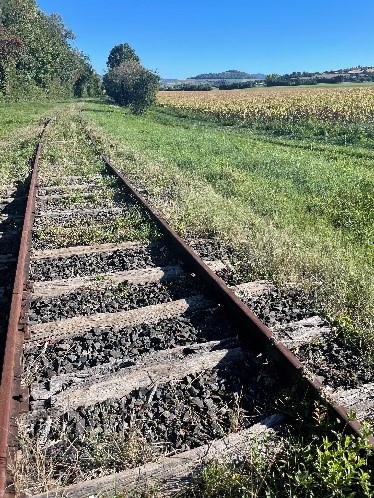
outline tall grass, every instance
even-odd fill
[[[238,257],[247,260],[248,278],[261,277],[270,278],[280,283],[293,281],[311,293],[321,311],[341,327],[346,337],[365,344],[365,351],[373,354],[374,271],[373,267],[374,203],[374,176],[372,162],[374,155],[370,150],[348,146],[325,145],[286,138],[274,140],[253,131],[167,114],[156,109],[144,117],[135,118],[117,107],[90,103],[84,113],[104,140],[110,139],[113,147],[106,146],[116,163],[139,185],[144,188],[157,206],[182,235],[215,236],[236,248]]]

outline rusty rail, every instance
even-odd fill
[[[7,463],[10,443],[16,432],[16,427],[12,427],[12,421],[19,412],[23,399],[20,382],[21,372],[22,352],[24,333],[20,322],[23,308],[23,300],[27,282],[31,243],[31,230],[35,212],[36,185],[39,161],[43,146],[41,141],[44,135],[50,120],[47,120],[40,136],[34,159],[26,208],[18,256],[15,279],[12,295],[3,362],[0,385],[0,400],[1,404],[0,413],[0,498],[15,495],[7,490]]]
[[[243,343],[260,352],[268,350],[278,367],[277,371],[279,376],[289,381],[290,375],[304,385],[315,398],[321,400],[327,407],[331,413],[344,423],[348,432],[357,435],[362,433],[362,425],[356,420],[352,420],[344,406],[326,398],[323,393],[325,386],[314,376],[304,374],[302,364],[290,350],[282,342],[277,342],[272,332],[229,288],[204,262],[182,239],[163,217],[158,214],[155,210],[139,192],[136,188],[131,185],[126,177],[113,165],[108,157],[101,153],[92,135],[86,130],[88,136],[100,157],[110,171],[114,173],[123,183],[128,192],[140,203],[154,222],[186,261],[190,269],[202,279],[215,299],[224,306],[240,330],[240,338]],[[369,436],[369,442],[374,450],[374,435]]]

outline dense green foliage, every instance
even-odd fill
[[[209,84],[203,83],[195,83],[197,84],[189,83],[181,83],[183,84],[179,84],[171,86],[164,86],[159,89],[162,91],[209,91],[213,90],[213,86]]]
[[[76,78],[73,86],[74,96],[79,98],[84,97],[90,97],[101,96],[103,93],[102,83],[100,78],[91,65],[88,57],[81,52],[81,60],[82,64],[80,74]]]
[[[139,58],[135,52],[129,44],[125,43],[126,44],[120,44],[115,46],[111,51],[108,57],[107,64],[108,70],[113,69],[121,64],[125,62],[131,61],[140,62]]]
[[[243,81],[231,82],[228,80],[222,80],[212,83],[184,83],[171,86],[166,85],[160,87],[160,91],[210,91],[217,87],[220,90],[227,90],[242,89],[251,88],[255,87],[255,81]]]
[[[159,88],[159,76],[155,73],[146,69],[140,64],[139,59],[131,47],[127,44],[123,44],[113,48],[108,59],[108,64],[109,70],[104,76],[103,80],[105,91],[118,105],[129,108],[135,114],[142,114],[156,99],[156,94]]]
[[[230,82],[224,80],[213,85],[221,90],[228,90],[241,89],[252,88],[256,86],[256,83],[253,81],[246,81]]]
[[[295,72],[294,73],[282,75],[275,74],[271,74],[267,75],[265,83],[266,83],[266,86],[289,86],[310,85],[314,85],[322,83],[333,84],[342,83],[344,80],[342,75],[337,75],[332,77],[316,76],[304,76],[305,73]]]
[[[3,97],[9,100],[31,98],[49,97],[92,96],[101,93],[101,85],[99,77],[92,68],[87,57],[77,50],[72,48],[68,41],[74,39],[73,33],[65,27],[61,17],[57,14],[47,15],[40,11],[35,0],[1,0],[0,7],[0,91]]]

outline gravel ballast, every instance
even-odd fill
[[[265,388],[266,378],[261,379],[261,362],[249,357],[227,369],[216,369],[185,377],[180,382],[164,385],[152,385],[148,388],[135,390],[121,400],[110,400],[71,412],[50,423],[45,415],[29,426],[29,431],[40,440],[47,435],[55,461],[63,468],[73,465],[81,472],[88,473],[96,471],[104,473],[109,466],[111,472],[140,462],[133,462],[131,456],[127,455],[128,461],[116,461],[115,454],[116,439],[123,442],[128,438],[131,432],[137,431],[143,437],[138,436],[138,445],[145,444],[150,448],[144,456],[156,457],[161,454],[185,451],[221,437],[230,432],[250,426],[265,414],[271,413],[275,392],[267,387],[268,396],[259,395],[258,384],[262,383]],[[113,447],[112,458],[95,459],[96,452]]]
[[[118,327],[94,328],[83,336],[75,337],[69,341],[62,340],[52,344],[37,345],[25,351],[25,364],[33,366],[34,373],[32,377],[32,382],[42,382],[55,375],[73,372],[100,365],[111,365],[110,368],[115,371],[136,361],[141,361],[141,356],[149,352],[158,351],[178,346],[183,346],[201,342],[224,339],[237,336],[237,331],[228,322],[228,317],[219,309],[213,310],[209,309],[186,314],[171,320],[167,319],[151,324],[145,324],[135,327]]]
[[[54,298],[38,298],[31,303],[30,316],[30,323],[44,323],[80,315],[90,315],[98,313],[113,313],[118,311],[134,309],[155,304],[173,301],[202,293],[202,289],[193,279],[186,276],[186,278],[163,283],[133,284],[122,283],[117,286],[110,286],[98,289],[93,288],[80,290]]]
[[[75,277],[97,275],[110,272],[130,270],[149,267],[153,267],[177,264],[178,258],[163,242],[148,244],[129,250],[116,250],[108,252],[74,255],[64,258],[48,258],[41,260],[35,260],[31,262],[30,278],[34,281],[42,281]]]

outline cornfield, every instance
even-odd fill
[[[295,123],[307,120],[316,120],[328,123],[332,122],[344,124],[353,123],[374,123],[374,87],[366,88],[328,88],[307,88],[255,89],[234,91],[188,92],[164,91],[158,93],[158,101],[159,105],[185,111],[204,114],[219,120],[244,123],[280,121]]]

